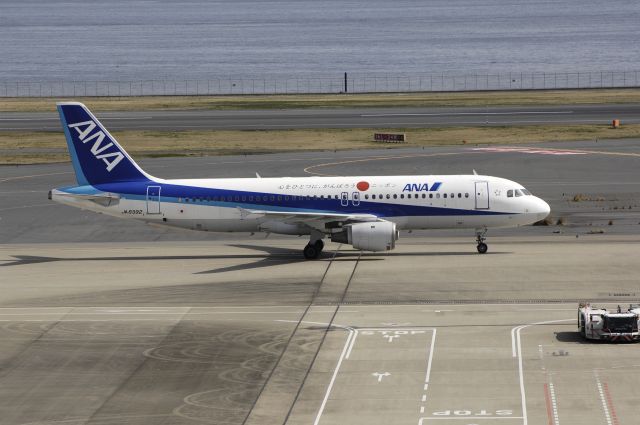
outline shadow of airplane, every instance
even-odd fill
[[[229,246],[237,248],[253,250],[259,252],[254,254],[193,255],[145,256],[117,256],[95,257],[54,257],[19,255],[13,256],[14,260],[0,263],[0,267],[4,267],[57,262],[106,261],[147,261],[188,260],[257,260],[249,263],[238,264],[225,267],[197,272],[193,274],[212,274],[268,267],[279,265],[309,262],[301,254],[301,250],[259,245],[235,244]],[[355,249],[350,251],[324,252],[316,261],[324,262],[329,261],[357,261],[381,261],[386,257],[406,257],[411,256],[420,257],[443,256],[474,256],[479,254],[472,252],[407,252],[361,253]],[[492,252],[483,255],[507,254],[510,252]]]

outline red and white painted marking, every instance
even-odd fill
[[[472,150],[477,151],[493,152],[512,153],[540,154],[543,155],[585,155],[589,153],[584,151],[565,150],[548,148],[515,147],[504,146],[506,147],[486,147],[472,148]]]

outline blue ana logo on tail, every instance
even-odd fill
[[[91,153],[93,154],[95,158],[103,161],[106,165],[106,170],[110,172],[124,159],[124,155],[118,150],[112,142],[103,145],[103,142],[106,137],[105,133],[101,130],[94,132],[97,127],[96,123],[92,121],[85,121],[67,125],[70,129],[74,129],[77,133],[80,140],[85,145],[92,141]]]

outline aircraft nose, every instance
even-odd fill
[[[539,198],[536,198],[536,204],[535,213],[538,220],[542,220],[546,218],[550,213],[550,207],[548,203],[543,200]]]

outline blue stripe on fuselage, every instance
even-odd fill
[[[443,207],[365,201],[361,200],[359,206],[352,205],[351,200],[347,206],[343,206],[340,199],[323,199],[273,193],[207,188],[163,183],[135,182],[113,183],[95,185],[97,191],[117,193],[126,199],[146,200],[147,186],[161,186],[160,194],[162,202],[167,202],[228,207],[237,207],[275,211],[285,211],[356,214],[369,214],[381,217],[416,216],[503,215],[513,213],[482,210],[473,210]],[[199,199],[195,202],[186,202],[184,198]],[[253,201],[248,200],[253,196]],[[229,202],[228,197],[232,198]]]

